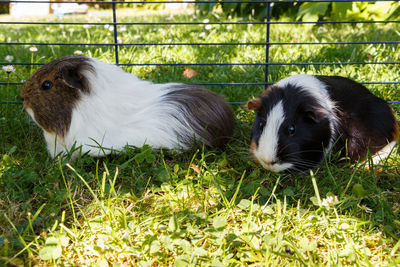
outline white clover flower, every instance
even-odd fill
[[[227,30],[230,30],[234,27],[232,25],[228,25],[227,28]]]
[[[33,52],[33,53],[38,51],[37,47],[36,47],[33,46],[28,49],[32,52]]]
[[[126,27],[122,27],[119,29],[122,33],[123,32],[127,31],[127,28]]]
[[[212,25],[206,25],[205,28],[207,30],[211,30],[212,29]]]
[[[204,18],[203,23],[209,23],[209,19],[205,19]]]
[[[72,34],[75,30],[74,28],[69,28],[69,30]]]
[[[10,65],[6,65],[8,66],[3,66],[2,69],[6,72],[8,73],[6,74],[10,74],[10,73],[15,71],[16,70],[14,66]]]
[[[207,35],[205,34],[207,33],[203,32],[199,34],[199,37],[205,37]]]
[[[10,55],[7,55],[5,58],[6,61],[11,62],[13,61],[14,57]]]
[[[104,29],[107,29],[111,26],[109,24],[105,24],[104,27]]]
[[[141,37],[138,35],[134,35],[133,39],[134,38],[135,39],[139,39]]]
[[[114,31],[114,26],[110,25],[108,29],[110,30],[108,31]]]
[[[51,30],[50,27],[46,27],[46,31],[50,31]]]
[[[83,27],[84,28],[86,29],[91,28],[91,25],[87,24],[84,24]]]
[[[327,197],[323,199],[321,204],[326,207],[328,207],[328,208],[336,205],[339,201],[338,202],[338,197],[336,196],[327,196]]]
[[[80,50],[76,50],[75,52],[74,50],[74,55],[80,56],[78,55],[83,55],[83,52]]]

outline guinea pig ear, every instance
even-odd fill
[[[318,110],[317,110],[307,109],[309,110],[305,110],[305,117],[308,121],[316,123],[320,122],[320,120],[324,118],[325,114],[325,113]]]
[[[60,67],[60,71],[63,82],[69,86],[70,87],[84,91],[88,91],[87,83],[85,77],[81,74],[79,65],[74,65],[68,63]]]
[[[260,108],[262,104],[262,102],[260,98],[257,98],[250,100],[247,104],[248,109],[251,110],[258,111]]]

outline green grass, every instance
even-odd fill
[[[32,123],[21,105],[3,105],[0,118],[0,265],[67,265],[106,266],[110,265],[169,266],[200,266],[341,265],[379,266],[400,264],[400,157],[398,151],[380,165],[369,168],[332,159],[312,174],[277,174],[269,172],[253,162],[248,152],[250,128],[254,115],[241,106],[235,106],[237,128],[234,137],[224,150],[201,149],[182,153],[130,147],[125,154],[97,159],[83,156],[70,166],[67,158],[49,159],[40,129]],[[128,46],[120,48],[120,63],[180,63],[265,62],[265,48],[261,46]],[[213,26],[207,31],[202,25],[144,26],[135,25],[121,32],[123,42],[264,42],[266,26],[256,25]],[[270,46],[271,62],[400,61],[400,52],[397,45],[323,45]],[[322,27],[271,25],[272,42],[400,40],[400,35],[393,25],[326,25]],[[264,82],[264,69],[260,66],[195,66],[198,75],[190,79],[183,76],[184,66],[142,66],[126,68],[139,77],[157,82]],[[74,26],[42,25],[0,25],[0,41],[37,42],[112,42],[113,34],[102,26],[87,28]],[[347,76],[358,81],[398,81],[399,65],[345,65],[341,66],[271,66],[269,80],[276,81],[291,74],[304,73]],[[2,46],[0,50],[1,61],[7,55],[14,55],[14,62],[44,63],[80,49],[86,55],[114,62],[113,46],[39,46],[36,53],[29,52],[29,46]],[[246,101],[262,92],[262,86],[208,86],[213,90],[223,95],[230,101]],[[136,17],[119,17],[120,21],[203,21],[191,15],[145,15],[138,13]],[[400,90],[394,85],[369,86],[373,92],[387,100],[400,100]],[[21,82],[37,67],[16,66],[17,70],[8,76],[0,71],[0,81]],[[18,100],[19,86],[0,86],[0,100]],[[85,21],[85,17],[64,17],[60,21]],[[323,205],[329,196],[337,196],[339,202]],[[93,17],[91,21],[110,21],[109,17]],[[399,115],[400,106],[392,105]]]

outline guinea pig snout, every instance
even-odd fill
[[[21,94],[20,99],[23,103],[24,107],[29,106],[29,99],[25,96]]]
[[[20,99],[23,103],[25,106],[30,102],[27,100],[29,100],[27,95],[26,90],[25,91],[23,87],[20,93]]]
[[[254,162],[261,164],[265,169],[275,172],[279,172],[287,170],[293,167],[292,163],[281,162],[276,155],[277,154],[272,154],[266,153],[258,148],[257,148],[256,144],[252,142],[250,151],[253,157]]]
[[[275,171],[275,164],[277,164],[277,162],[275,161],[266,161],[262,159],[258,161],[260,162],[259,163],[266,169],[273,171]]]
[[[260,164],[266,169],[275,172],[280,172],[285,171],[293,167],[293,164],[289,163],[285,163],[276,161],[271,161],[259,160]]]
[[[261,160],[262,163],[266,165],[270,165],[270,166],[274,165],[278,163],[277,161],[269,161]]]

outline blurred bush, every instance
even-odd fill
[[[390,2],[374,1],[372,2],[324,2],[314,3],[312,2],[302,3],[299,8],[296,17],[297,20],[307,21],[326,20],[333,20],[337,21],[342,20],[352,20],[350,21],[359,20],[386,20],[400,18],[400,2],[396,1]]]
[[[5,2],[1,3],[0,4],[0,14],[9,13],[9,3],[3,3]]]
[[[271,3],[271,16],[275,18],[280,18],[281,16],[288,17],[294,20],[310,21],[327,20],[384,20],[400,18],[400,1],[395,1],[391,2],[387,1],[382,1],[360,2],[352,1],[354,2],[305,2],[301,3],[297,2],[289,3],[285,2],[281,3]],[[227,16],[248,17],[259,20],[265,20],[267,16],[267,3],[253,3],[249,2],[243,3],[218,3],[214,2],[206,3],[202,2],[195,5],[197,11],[204,15],[218,10],[222,10],[223,14]]]
[[[118,3],[117,8],[124,7],[131,7],[148,9],[153,10],[157,10],[162,9],[166,6],[165,5],[164,3],[150,3],[155,1],[160,2],[160,0],[141,0],[141,2],[145,2],[146,3],[134,4],[133,3],[119,4]],[[112,1],[110,0],[87,0],[93,3],[89,3],[89,6],[94,6],[101,9],[107,9],[112,8]],[[131,0],[115,0],[119,2],[124,1],[128,2]]]
[[[267,14],[267,3],[215,3],[217,2],[206,3],[196,3],[195,8],[203,14],[206,14],[214,11],[215,9],[222,8],[223,13],[227,15],[234,15],[242,17],[245,16],[251,16],[260,19],[266,18]]]
[[[164,9],[165,8],[165,4],[163,3],[150,3],[156,1],[156,2],[160,2],[160,0],[140,0],[145,2],[147,3],[135,4],[130,3],[124,4],[119,4],[118,7],[122,7],[120,6],[126,7],[143,8],[143,9],[156,10]],[[129,2],[131,0],[119,0],[121,1],[125,1]]]

